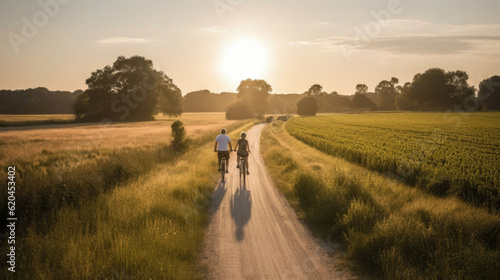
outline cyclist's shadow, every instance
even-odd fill
[[[223,199],[227,191],[226,184],[226,182],[222,181],[221,180],[217,188],[213,193],[211,196],[211,207],[210,207],[212,212],[216,212],[219,209]]]
[[[231,206],[230,204],[231,215],[237,227],[235,234],[236,240],[241,241],[244,236],[243,228],[250,219],[251,215],[251,204],[252,204],[250,191],[245,187],[239,187],[234,194],[231,199]]]

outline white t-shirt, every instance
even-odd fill
[[[224,134],[220,134],[222,135],[217,136],[215,141],[218,143],[218,151],[228,151],[228,144],[231,140],[230,137]]]

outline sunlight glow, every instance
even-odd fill
[[[255,40],[246,38],[247,39],[242,39],[232,42],[227,48],[223,50],[222,58],[220,64],[220,70],[223,76],[233,83],[238,83],[242,80],[250,78],[254,79],[263,78],[268,67],[268,52],[264,45]]]

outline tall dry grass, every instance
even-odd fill
[[[209,201],[218,174],[216,161],[211,141],[219,131],[215,130],[195,139],[191,150],[185,155],[179,155],[164,145],[149,145],[142,147],[83,151],[75,155],[75,161],[66,165],[66,170],[62,173],[59,167],[50,164],[51,160],[58,160],[57,155],[48,156],[46,164],[15,163],[20,170],[19,187],[16,195],[18,207],[17,211],[21,226],[17,232],[17,255],[18,271],[14,276],[5,270],[0,273],[1,279],[103,279],[196,279],[201,277],[197,260],[206,227]],[[254,124],[245,121],[229,125],[228,130],[246,129]],[[6,252],[6,244],[2,244],[1,249]],[[1,202],[6,201],[2,192]],[[0,209],[5,210],[5,204]]]

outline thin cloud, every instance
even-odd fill
[[[477,46],[485,44],[491,44],[491,41],[500,41],[500,37],[496,36],[415,36],[410,37],[375,38],[364,47],[359,49],[364,49],[382,51],[397,54],[433,55],[450,55],[473,51]]]
[[[290,40],[289,45],[294,46],[300,46],[317,45],[321,45],[329,48],[337,46],[346,46],[351,44],[347,43],[351,41],[355,38],[350,37],[340,36],[332,36],[330,37],[322,38],[311,40],[295,41],[291,41]]]
[[[113,44],[140,43],[146,43],[151,41],[143,38],[142,38],[120,37],[114,37],[110,38],[102,39],[96,42],[103,44]]]
[[[382,27],[388,26],[401,27],[399,26],[410,27],[415,27],[413,28],[427,26],[433,25],[431,23],[419,20],[411,19],[391,19],[389,20],[380,20],[380,23]]]
[[[290,45],[296,46],[313,45],[320,45],[328,49],[351,50],[371,50],[387,52],[397,54],[434,55],[450,55],[474,50],[478,47],[494,43],[500,43],[500,36],[411,36],[393,37],[371,38],[356,38],[348,37],[335,36],[331,37],[309,41],[302,41],[290,42]]]
[[[463,25],[429,23],[424,21],[409,19],[395,19],[393,20],[379,21],[380,33],[375,37],[371,37],[363,33],[364,26],[359,27],[352,32],[357,34],[351,37],[341,36],[333,36],[311,40],[293,41],[288,44],[292,46],[305,46],[316,45],[328,50],[357,51],[367,50],[385,52],[395,54],[434,55],[450,55],[475,52],[475,54],[484,55],[483,50],[488,49],[488,53],[492,53],[491,47],[500,49],[500,30],[500,25],[475,25],[471,24]],[[493,52],[496,54],[500,54],[500,52]]]
[[[481,35],[494,34],[499,34],[500,30],[500,25],[498,24],[465,24],[463,25],[454,25],[453,27],[453,31],[458,32],[477,33],[481,33]]]
[[[201,28],[202,33],[203,32],[210,33],[214,33],[227,32],[228,30],[223,28],[219,26],[211,26],[213,27]]]

